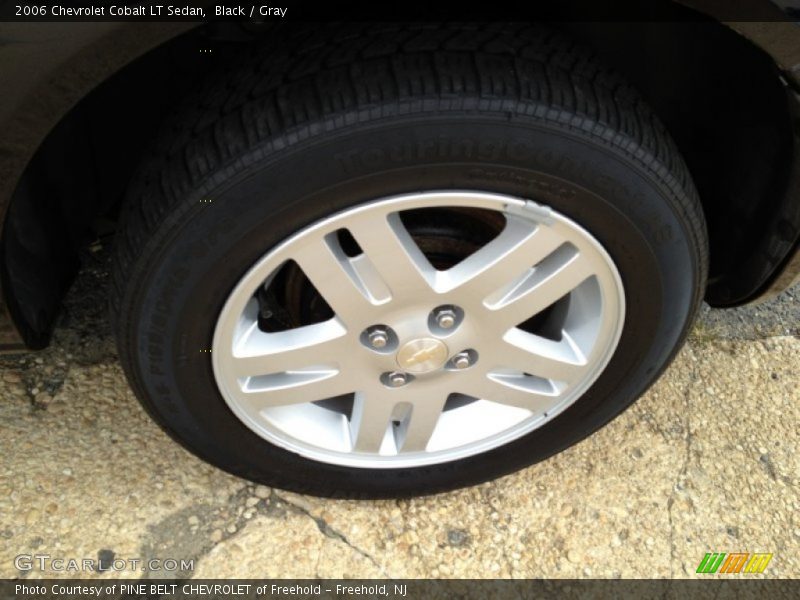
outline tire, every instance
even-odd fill
[[[600,428],[629,406],[664,370],[682,344],[699,305],[707,270],[707,242],[702,211],[685,165],[660,122],[631,88],[570,40],[536,27],[423,25],[337,29],[275,35],[215,77],[181,106],[129,188],[117,243],[111,302],[121,361],[135,393],[155,420],[173,437],[198,456],[234,474],[268,485],[321,496],[396,497],[438,492],[496,478],[556,454]],[[220,319],[244,276],[266,256],[332,217],[386,198],[436,198],[456,191],[478,204],[502,198],[529,200],[534,227],[557,220],[584,241],[593,239],[609,265],[593,282],[620,280],[619,330],[607,336],[609,351],[572,402],[555,410],[535,427],[478,452],[442,454],[446,458],[390,464],[320,458],[291,446],[261,434],[239,414],[218,378],[221,358],[215,349]],[[474,229],[484,243],[490,218],[457,212],[419,212],[415,241],[430,228],[453,248],[466,244]],[[258,298],[258,328],[314,323],[317,317],[297,316],[320,303]],[[299,276],[274,271],[271,281],[282,295]],[[344,354],[370,353],[368,330]],[[467,356],[463,362],[481,364],[481,356]],[[427,346],[419,361],[439,351]],[[395,426],[407,417],[392,412]]]

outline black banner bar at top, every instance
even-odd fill
[[[495,21],[504,20],[527,21],[626,21],[634,22],[679,21],[700,21],[711,18],[721,21],[800,21],[800,0],[577,0],[454,2],[443,1],[427,2],[368,0],[345,0],[329,2],[299,2],[295,0],[280,0],[256,2],[239,2],[224,0],[177,0],[136,1],[92,0],[0,0],[0,21],[11,22],[173,21],[204,22],[215,20],[242,20],[256,22],[283,20],[310,21]]]

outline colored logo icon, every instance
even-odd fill
[[[706,553],[697,568],[695,573],[710,574],[735,574],[744,573],[748,574],[763,573],[773,556],[773,553]]]

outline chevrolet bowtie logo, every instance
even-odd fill
[[[436,347],[429,347],[417,351],[405,360],[406,364],[410,365],[414,365],[425,361],[433,358],[439,353],[440,349]]]
[[[410,341],[402,346],[397,356],[397,361],[400,367],[406,370],[418,373],[431,371],[442,367],[448,359],[448,350],[446,346],[442,341],[432,338],[419,338]]]

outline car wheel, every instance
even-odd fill
[[[263,62],[270,46],[220,73],[176,117],[130,187],[116,255],[112,304],[122,364],[140,400],[159,423],[192,452],[230,472],[272,486],[322,495],[388,497],[437,492],[494,478],[558,453],[609,422],[649,386],[674,356],[698,307],[707,268],[707,245],[701,208],[686,168],[662,126],[635,92],[570,41],[537,28],[473,30],[444,26],[365,31],[356,36],[335,35],[315,54],[282,51],[282,61]]]

